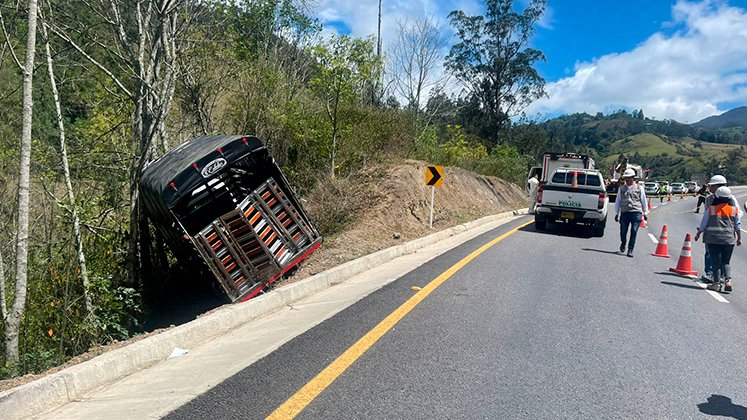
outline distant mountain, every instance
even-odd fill
[[[711,116],[693,124],[692,125],[699,128],[720,129],[738,127],[747,127],[747,106],[743,106],[731,110],[717,116]]]

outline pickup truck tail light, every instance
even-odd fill
[[[537,204],[541,204],[542,200],[543,189],[543,185],[541,184],[539,184],[536,196],[536,202]]]
[[[605,200],[607,197],[606,193],[599,193],[598,205],[598,209],[603,209],[605,201]]]

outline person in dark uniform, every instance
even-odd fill
[[[697,192],[698,199],[696,208],[694,213],[699,213],[701,205],[705,203],[706,198],[709,194],[708,184],[703,184]]]

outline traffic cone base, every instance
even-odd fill
[[[670,256],[668,253],[668,230],[667,225],[664,225],[660,236],[656,250],[652,255],[657,257],[670,258]]]
[[[691,239],[691,235],[687,232],[685,239],[679,259],[676,268],[670,268],[669,271],[682,275],[690,275],[695,276],[697,275],[697,271],[692,270],[692,256]]]

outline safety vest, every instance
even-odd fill
[[[704,243],[711,244],[732,245],[736,243],[736,235],[735,226],[739,208],[728,203],[721,204],[713,205],[708,206],[708,210],[709,217],[704,236]]]
[[[620,205],[621,213],[634,212],[643,212],[643,208],[641,200],[641,188],[639,184],[635,183],[630,186],[624,184],[618,191],[618,198],[620,201]]]

